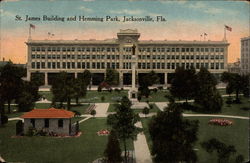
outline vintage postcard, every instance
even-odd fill
[[[250,62],[250,1],[220,0],[216,1],[202,0],[90,0],[0,0],[0,7],[0,162],[47,163],[149,163],[178,163],[182,162],[213,163],[249,163],[249,158]]]

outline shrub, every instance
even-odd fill
[[[226,100],[226,104],[230,105],[231,103],[232,105],[233,101],[231,97],[228,97]]]
[[[163,90],[163,86],[159,86],[157,87],[159,90]]]
[[[123,89],[125,88],[121,88],[121,91],[125,90]]]
[[[156,88],[153,89],[154,93],[157,93],[158,89]]]
[[[121,90],[117,88],[115,88],[115,91],[119,93],[120,93]]]
[[[49,133],[44,130],[40,130],[38,131],[37,131],[36,135],[41,136],[47,136],[48,134]]]
[[[101,101],[104,102],[105,100],[105,96],[101,96]]]
[[[96,110],[91,110],[90,114],[93,116],[97,115],[96,114]]]
[[[78,111],[73,110],[74,114],[75,112],[75,117],[80,116],[82,114]]]
[[[140,102],[142,98],[141,95],[138,94],[137,98],[139,102]]]
[[[250,107],[241,107],[240,109],[245,111],[249,111],[250,109]]]
[[[16,135],[21,135],[23,131],[23,123],[20,119],[16,124]]]
[[[153,109],[154,107],[154,105],[153,104],[149,104],[149,109]]]
[[[97,91],[100,92],[102,91],[102,88],[99,84],[98,89]]]
[[[32,127],[29,127],[27,132],[26,135],[32,137],[30,136],[35,136],[37,133],[36,129]]]
[[[7,124],[8,122],[8,116],[4,115],[1,115],[1,124],[4,125],[2,124]]]

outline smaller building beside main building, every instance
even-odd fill
[[[39,130],[43,130],[49,133],[54,133],[60,135],[71,135],[75,132],[72,124],[71,123],[71,118],[75,116],[73,112],[62,109],[59,109],[51,108],[49,109],[34,109],[31,111],[26,113],[22,116],[20,117],[24,119],[24,133],[27,133],[30,127],[32,127],[39,131]]]

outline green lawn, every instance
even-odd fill
[[[108,110],[108,112],[116,112],[116,105],[118,104],[110,104]],[[153,105],[153,109],[150,109],[149,112],[150,113],[156,112],[155,113],[159,111],[159,109],[154,103]],[[134,109],[132,110],[136,113],[142,113],[143,109]]]
[[[227,97],[223,97],[223,104],[222,109],[220,113],[215,113],[217,114],[226,115],[243,116],[248,117],[249,115],[250,109],[250,103],[249,98],[247,98],[242,96],[240,97],[241,101],[241,104],[229,104],[231,105],[226,104],[226,101]],[[187,110],[185,110],[184,113],[195,114],[200,114],[199,112],[195,112]],[[248,110],[245,110],[241,108],[249,108]]]
[[[156,113],[161,110],[154,104],[153,103],[153,108],[149,110],[149,113]],[[132,109],[136,112],[134,113],[142,113],[143,111],[143,109]]]
[[[52,101],[53,95],[50,91],[39,91],[39,94],[47,99],[47,100]]]
[[[118,104],[110,104],[107,112],[116,112],[116,105]]]
[[[75,138],[63,138],[41,137],[31,137],[15,138],[11,138],[15,133],[15,121],[10,122],[4,127],[0,127],[0,147],[1,155],[6,161],[11,162],[44,163],[44,162],[51,163],[87,163],[103,156],[103,152],[106,146],[107,140],[107,136],[99,136],[95,133],[102,129],[107,129],[106,120],[105,118],[92,118],[80,124],[80,129],[82,133],[81,137]],[[130,141],[127,149],[133,150],[133,145],[132,141]]]
[[[229,105],[225,103],[227,98],[223,98],[224,102],[222,109],[222,112],[218,114],[233,115],[235,115],[248,117],[249,116],[250,106],[250,102],[249,98],[247,98],[242,96],[240,97],[241,101],[241,104],[233,104]],[[243,107],[248,108],[249,108],[248,110],[244,110],[242,109]]]
[[[123,96],[127,96],[128,95],[128,91],[124,91],[126,90],[118,92],[116,91],[109,92],[107,91],[97,92],[99,91],[87,91],[86,97],[82,98],[79,99],[79,102],[90,103],[101,102],[116,102],[119,98],[120,100]],[[50,101],[51,101],[53,96],[51,92],[39,92],[39,94],[43,96]],[[102,95],[105,98],[104,101],[101,100]],[[75,102],[75,99],[72,99],[72,102]]]
[[[219,89],[217,90],[219,91],[221,95],[226,95],[226,89],[224,88]]]
[[[166,102],[167,100],[167,98],[165,96],[169,94],[170,94],[168,90],[158,90],[157,92],[151,91],[149,97],[147,98],[144,97],[140,100],[143,102],[149,101],[150,102]]]
[[[216,162],[216,155],[209,155],[205,150],[201,148],[200,143],[207,140],[211,138],[216,138],[221,141],[228,145],[234,145],[239,154],[243,154],[246,160],[249,159],[248,156],[248,137],[249,137],[248,132],[249,120],[231,119],[228,120],[232,120],[234,124],[232,126],[224,127],[208,125],[208,121],[213,118],[203,117],[198,118],[196,117],[190,117],[187,119],[194,120],[199,120],[199,127],[198,140],[195,146],[195,149],[198,149],[197,152],[198,157],[199,161],[197,162],[201,163]],[[148,125],[147,125],[150,120],[150,118],[143,118],[142,121],[143,126],[145,135],[150,148],[150,150],[152,146],[152,142],[148,131]]]
[[[52,107],[50,103],[36,103],[34,108],[37,109],[47,109]]]
[[[82,104],[78,105],[72,105],[71,107],[71,111],[77,111],[81,113],[82,114],[87,114],[85,113],[86,109],[91,105],[87,104]]]

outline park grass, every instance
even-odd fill
[[[249,98],[248,98],[241,96],[240,95],[241,103],[242,104],[229,104],[231,105],[226,104],[226,101],[228,97],[223,97],[223,104],[221,112],[217,113],[211,113],[211,114],[228,115],[239,116],[243,116],[247,117],[249,116],[250,108],[250,103]],[[189,110],[184,110],[184,113],[189,114],[201,114],[200,112],[196,112]],[[245,110],[241,108],[249,108]]]
[[[116,105],[118,104],[110,104],[107,112],[116,112]],[[151,109],[150,108],[149,113],[155,113],[161,110],[154,104],[151,105],[153,105],[153,109]],[[136,113],[142,113],[143,109],[131,109]]]
[[[76,111],[82,114],[86,114],[86,109],[91,105],[87,104],[80,104],[78,105],[71,105],[71,111]]]
[[[8,123],[5,127],[0,127],[0,147],[1,155],[6,161],[11,162],[42,163],[46,162],[49,163],[87,163],[92,161],[103,156],[103,153],[106,147],[107,140],[108,136],[99,136],[96,134],[99,130],[104,129],[110,129],[106,124],[106,118],[92,118],[80,124],[80,129],[82,133],[81,137],[71,138],[63,138],[43,137],[39,136],[35,137],[31,137],[11,138],[11,136],[15,135],[15,125],[16,121],[12,121]],[[129,141],[128,146],[128,150],[133,150],[133,145],[132,141]]]
[[[249,116],[250,108],[250,103],[249,98],[247,98],[242,96],[240,97],[241,101],[241,104],[229,104],[231,105],[226,104],[226,101],[227,97],[224,97],[223,99],[223,103],[222,112],[218,114],[232,115],[239,116],[243,116],[247,117]],[[248,108],[248,110],[245,110],[241,108]]]
[[[115,102],[123,97],[128,95],[128,91],[125,90],[121,91],[111,91],[113,92],[105,91],[105,90],[100,92],[93,90],[88,90],[86,96],[84,98],[80,98],[79,101],[79,102],[84,103],[88,103],[105,102]],[[50,92],[39,92],[40,95],[44,96],[47,100],[52,101],[53,96],[52,92],[48,91]],[[75,99],[70,100],[73,102],[75,102]],[[102,100],[102,95],[104,98],[103,102]]]
[[[110,104],[107,112],[116,112],[116,105],[119,105],[117,104]]]
[[[52,101],[53,96],[52,92],[48,91],[39,91],[39,94],[43,97],[47,99],[48,101]]]
[[[233,125],[225,127],[208,125],[208,121],[213,118],[203,117],[189,117],[186,119],[195,120],[199,120],[198,140],[195,145],[195,147],[197,154],[198,158],[198,162],[201,163],[216,162],[217,156],[214,154],[210,155],[201,147],[200,143],[204,141],[206,141],[212,138],[215,138],[224,143],[228,145],[234,145],[236,149],[238,154],[242,154],[245,158],[245,160],[249,160],[248,153],[248,136],[249,138],[248,131],[249,121],[247,120],[236,119],[226,118],[233,121]],[[145,118],[141,119],[144,130],[144,133],[146,137],[150,150],[152,151],[152,143],[149,132],[148,131],[148,124],[150,120],[150,118]]]
[[[170,94],[171,93],[167,90],[159,90],[156,92],[155,92],[151,90],[150,93],[149,97],[148,98],[142,97],[141,102],[147,102],[145,101],[154,102],[166,102],[167,100],[167,98],[165,96]]]
[[[153,107],[152,109],[149,109],[149,113],[156,113],[161,110],[154,104],[153,105],[152,103]],[[142,113],[143,111],[143,109],[133,109],[135,113]]]
[[[34,108],[37,109],[47,109],[52,107],[51,104],[52,103],[36,103]]]

